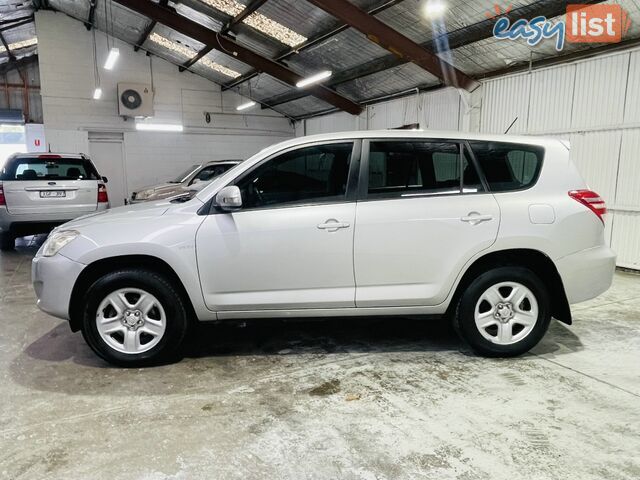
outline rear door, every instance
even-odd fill
[[[493,244],[497,236],[500,217],[498,204],[478,176],[474,161],[463,144],[452,140],[408,139],[367,140],[363,146],[363,157],[354,246],[354,257],[357,307],[408,306],[430,306],[443,303],[463,265],[479,252]]]
[[[98,174],[89,160],[82,158],[69,158],[58,155],[44,154],[31,157],[17,157],[9,160],[3,169],[1,177],[5,193],[7,212],[16,215],[41,214],[54,214],[67,215],[71,217],[95,211],[97,207]]]

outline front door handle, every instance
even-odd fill
[[[470,212],[467,216],[461,217],[461,221],[468,223],[472,225],[476,225],[486,221],[489,221],[493,219],[493,215],[483,215],[477,212]]]
[[[329,232],[334,232],[344,228],[349,228],[350,224],[346,222],[340,222],[335,219],[329,219],[324,223],[317,225],[317,229],[326,230]]]

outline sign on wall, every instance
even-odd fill
[[[47,148],[45,138],[44,124],[25,124],[25,133],[26,147],[28,152],[46,152]]]

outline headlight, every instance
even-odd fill
[[[154,190],[150,189],[146,190],[144,190],[136,193],[136,194],[135,198],[141,200],[146,199],[154,194]]]
[[[42,247],[42,255],[46,257],[51,257],[57,254],[59,250],[76,238],[80,233],[74,230],[55,231],[49,236]]]

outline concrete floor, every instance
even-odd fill
[[[575,323],[571,328],[554,321],[545,339],[530,356],[509,360],[491,360],[473,357],[442,323],[400,319],[372,319],[295,323],[260,321],[242,328],[226,325],[203,328],[182,363],[152,369],[126,370],[112,368],[95,357],[78,334],[72,334],[65,323],[37,311],[30,283],[30,260],[35,250],[33,246],[0,256],[0,479],[394,479],[417,478],[450,479],[640,479],[640,276],[617,273],[613,288],[599,299],[574,307]]]

